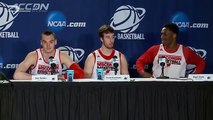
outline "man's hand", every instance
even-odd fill
[[[149,72],[142,71],[140,74],[141,76],[145,78],[149,78],[153,77],[152,74],[148,73]]]
[[[61,80],[66,80],[64,77],[64,75],[58,75],[58,79]]]

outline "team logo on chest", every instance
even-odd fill
[[[166,64],[168,68],[170,65],[181,65],[182,56],[168,55],[160,55],[159,54],[158,59],[164,56],[166,59]]]
[[[50,66],[42,65],[38,65],[38,69],[37,73],[40,74],[50,74],[51,69]],[[55,73],[59,73],[59,65],[57,64],[55,69]]]

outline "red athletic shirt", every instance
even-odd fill
[[[195,68],[194,74],[198,74],[202,73],[204,69],[206,64],[204,60],[192,50],[190,48],[183,46],[183,53],[187,64],[191,64],[196,65],[196,70]],[[148,50],[138,58],[136,62],[136,67],[138,72],[144,71],[144,66],[147,64],[153,64],[154,59],[158,52],[160,45],[155,45],[151,47]],[[171,53],[176,52],[179,47],[179,45],[176,50],[170,50],[164,47],[164,49],[167,51],[165,52]]]

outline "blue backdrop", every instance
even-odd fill
[[[90,52],[100,47],[101,43],[98,37],[98,28],[104,24],[110,24],[116,31],[115,49],[121,51],[126,57],[129,64],[129,69],[131,77],[138,77],[135,67],[135,60],[152,45],[160,43],[160,32],[164,23],[173,22],[177,24],[181,31],[178,38],[178,42],[191,47],[208,62],[204,73],[213,73],[211,68],[213,67],[212,45],[213,29],[212,30],[213,17],[211,13],[213,9],[211,6],[213,3],[209,0],[201,1],[187,0],[189,1],[177,0],[173,1],[169,0],[113,0],[69,0],[71,1],[65,0],[56,1],[48,0],[43,1],[37,0],[3,0],[0,4],[0,41],[1,45],[0,50],[0,69],[11,79],[15,69],[22,60],[24,59],[28,52],[40,47],[40,36],[41,32],[48,29],[53,30],[56,34],[58,41],[57,47],[66,52],[83,68],[85,59]],[[189,72],[193,72],[194,66],[189,66]]]

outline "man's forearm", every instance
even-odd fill
[[[15,80],[31,80],[32,79],[32,75],[25,72],[16,72],[13,77]]]

